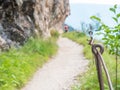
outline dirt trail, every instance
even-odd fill
[[[40,69],[37,71],[33,77],[33,79],[21,90],[70,90],[70,88],[69,88],[73,83],[73,82],[77,75],[81,74],[81,73],[85,72],[86,69],[88,64],[88,60],[85,59],[83,55],[83,46],[81,46],[70,40],[69,39],[60,37],[58,41],[59,49],[59,50],[56,56],[54,57]]]

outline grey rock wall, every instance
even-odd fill
[[[16,46],[23,45],[28,39],[31,36],[37,35],[39,38],[39,36],[48,37],[50,36],[50,31],[51,29],[55,29],[59,30],[62,28],[62,24],[63,24],[66,18],[69,14],[70,10],[69,4],[69,0],[0,0],[0,48],[2,48],[4,50],[3,46],[7,46],[7,48],[10,48],[12,46]]]

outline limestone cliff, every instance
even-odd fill
[[[62,24],[63,24],[65,19],[69,14],[70,10],[69,5],[69,0],[0,0],[0,48],[4,49],[4,47],[10,48],[11,46],[15,46],[24,44],[25,41],[31,36],[35,35],[39,36],[41,35],[45,37],[48,36],[46,37],[50,36],[50,29],[54,28],[58,30],[61,28],[62,28]]]

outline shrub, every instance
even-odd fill
[[[59,36],[59,32],[56,30],[51,30],[50,33],[52,37],[58,38]]]

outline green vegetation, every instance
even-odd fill
[[[57,38],[58,38],[60,34],[59,33],[57,30],[51,30],[50,33],[52,37]]]
[[[116,5],[113,6],[115,7],[110,8],[110,11],[115,15],[112,17],[113,21],[117,24],[116,25],[110,26],[108,26],[102,22],[102,21],[99,17],[93,16],[92,15],[91,19],[96,20],[101,24],[100,30],[104,31],[104,35],[103,33],[104,36],[103,41],[104,39],[104,43],[108,49],[110,54],[112,54],[116,56],[116,90],[117,90],[118,84],[117,85],[118,81],[118,66],[119,62],[118,64],[118,58],[120,55],[120,23],[119,25],[120,21],[120,13],[118,11],[118,6]]]
[[[32,76],[36,70],[44,64],[50,57],[56,53],[57,49],[56,40],[55,38],[43,39],[36,39],[30,38],[28,42],[22,47],[19,49],[12,49],[7,52],[0,53],[0,90],[17,90],[23,87]]]
[[[115,6],[112,8],[110,8],[110,12],[111,10],[114,14],[115,15],[111,18],[115,21],[116,25],[110,26],[106,26],[108,25],[104,24],[100,18],[95,16],[91,16],[92,21],[93,20],[97,20],[101,25],[101,27],[99,29],[102,31],[104,31],[104,34],[102,33],[100,33],[104,35],[104,36],[103,41],[104,39],[104,44],[107,45],[105,46],[109,48],[109,53],[112,54],[117,55],[115,56],[120,56],[120,52],[119,54],[120,48],[120,23],[119,25],[120,21],[119,22],[120,18],[120,13],[117,12],[117,8],[118,10],[117,5],[113,5]]]
[[[69,37],[67,38],[71,39],[76,42],[83,45],[84,47],[84,54],[86,58],[90,60],[90,63],[88,71],[84,74],[86,75],[82,75],[82,78],[80,75],[79,80],[80,84],[76,85],[72,87],[72,90],[99,90],[99,86],[98,82],[96,69],[94,61],[94,58],[91,51],[91,47],[88,44],[87,38],[84,33],[76,32],[70,32],[66,33],[62,36]],[[105,49],[105,51],[103,55],[102,55],[104,59],[108,69],[110,76],[111,77],[114,88],[116,87],[115,82],[116,82],[115,77],[116,75],[115,74],[116,70],[115,69],[116,65],[115,60],[115,56],[111,55],[109,55],[109,53],[107,49]],[[105,75],[104,78],[104,82],[105,90],[109,90],[108,86]],[[119,61],[118,70],[119,70],[118,72],[118,76],[120,76],[120,60],[117,61]],[[118,77],[118,90],[120,89],[120,77]]]

